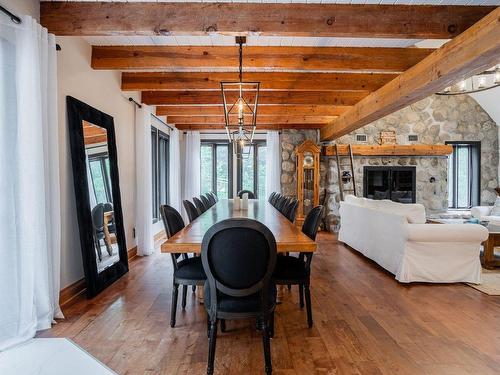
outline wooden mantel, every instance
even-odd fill
[[[436,145],[414,144],[412,145],[352,145],[352,151],[354,156],[445,156],[452,153],[452,145]],[[322,153],[326,156],[335,156],[335,146],[325,146]],[[348,150],[347,145],[339,145],[338,146],[340,154],[347,154]]]

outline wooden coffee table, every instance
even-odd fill
[[[496,267],[500,267],[500,256],[495,255],[494,248],[500,245],[500,226],[490,224],[486,227],[489,232],[489,236],[487,240],[483,244],[483,251],[481,255],[481,262],[483,266],[488,269],[491,269]]]

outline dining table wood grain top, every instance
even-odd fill
[[[248,209],[244,210],[233,210],[233,200],[229,199],[221,199],[214,205],[180,231],[170,238],[165,241],[161,246],[161,252],[166,253],[200,253],[202,241],[205,234],[211,226],[223,220],[231,218],[247,218],[256,220],[267,226],[274,235],[277,245],[277,252],[315,252],[317,247],[316,243],[303,233],[300,228],[293,224],[282,214],[268,202],[263,200],[248,200]]]

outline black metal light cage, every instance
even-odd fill
[[[235,82],[221,81],[221,91],[223,103],[225,127],[229,141],[235,144],[233,148],[238,157],[249,156],[251,147],[256,127],[257,112],[260,87],[260,82],[244,82],[242,79],[242,46],[246,41],[246,37],[236,37],[236,41],[239,46],[239,81]],[[234,92],[238,93],[237,99],[233,101]],[[248,123],[244,119],[252,118]],[[227,100],[229,96],[232,100]]]

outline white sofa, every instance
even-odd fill
[[[402,204],[386,200],[373,200],[351,196],[347,196],[340,206],[341,225],[339,235],[339,240],[365,255],[393,274],[399,282],[405,283],[414,282],[424,282],[443,283],[460,282],[481,283],[481,266],[479,256],[481,244],[488,236],[488,230],[479,224],[426,224],[425,209],[421,204]]]
[[[471,208],[471,213],[472,217],[476,218],[482,221],[486,221],[491,222],[495,224],[500,225],[500,216],[492,215],[491,216],[491,212],[494,206],[477,206]]]

